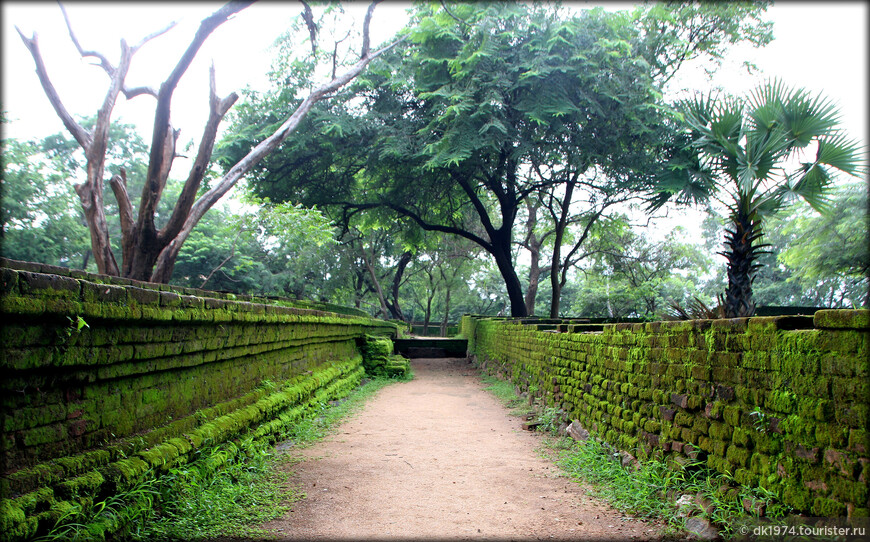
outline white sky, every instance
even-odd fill
[[[841,106],[843,126],[867,147],[867,40],[868,4],[864,2],[779,2],[768,9],[768,16],[774,23],[775,41],[763,49],[735,48],[713,83],[732,93],[744,93],[767,78],[779,77],[789,84],[823,93]],[[57,3],[45,1],[27,2],[2,1],[2,106],[13,122],[4,127],[4,136],[27,138],[45,136],[64,130],[37,81],[31,58],[14,28],[16,24],[28,37],[36,31],[48,70],[67,109],[75,115],[93,115],[104,97],[107,81],[104,71],[81,60],[70,41]],[[270,63],[269,46],[300,12],[300,5],[294,2],[260,1],[221,26],[206,42],[175,94],[172,115],[174,125],[182,129],[181,141],[197,140],[206,118],[208,86],[207,70],[212,58],[216,64],[218,92],[221,97],[247,86],[263,85]],[[121,37],[131,43],[177,19],[180,24],[175,29],[144,46],[133,59],[128,85],[146,84],[157,88],[188,44],[200,21],[223,3],[91,2],[73,2],[66,6],[82,47],[96,50],[116,60]],[[114,118],[138,125],[146,142],[150,139],[154,100],[146,95],[127,102],[120,98]],[[395,1],[379,5],[372,26],[373,44],[385,43],[403,23],[407,3]],[[751,76],[739,67],[745,59],[757,64],[762,71]],[[712,84],[700,78],[685,81],[704,90]],[[609,10],[631,6],[627,3],[604,4]],[[592,3],[566,2],[568,6],[585,7]],[[354,2],[361,14],[368,3]]]

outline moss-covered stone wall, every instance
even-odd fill
[[[765,487],[798,511],[823,517],[867,516],[870,509],[868,435],[870,391],[870,310],[821,310],[812,317],[799,316],[595,325],[560,323],[533,324],[506,319],[465,316],[460,327],[478,361],[553,406],[559,407],[593,434],[618,448],[643,456],[666,456],[675,461],[703,458],[711,469],[731,474],[740,485]]]
[[[313,310],[261,299],[143,283],[51,267],[0,260],[0,372],[1,473],[0,540],[25,540],[41,533],[76,502],[96,499],[130,486],[186,460],[195,450],[245,436],[265,438],[279,433],[318,404],[345,395],[358,384],[364,372],[359,347],[366,335],[395,335],[397,326],[347,311],[343,314]]]

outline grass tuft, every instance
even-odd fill
[[[651,459],[638,463],[636,468],[623,468],[620,452],[591,438],[581,444],[568,437],[550,440],[549,446],[557,452],[557,464],[569,477],[591,484],[590,494],[601,498],[622,512],[646,519],[660,521],[667,525],[671,534],[684,531],[687,516],[699,516],[715,524],[725,539],[735,536],[734,528],[744,519],[758,517],[757,510],[763,510],[766,518],[779,519],[794,511],[778,501],[774,494],[762,488],[750,488],[742,486],[731,477],[709,469],[703,461],[691,461],[684,465]],[[691,496],[691,502],[680,509],[675,501],[685,494]],[[755,512],[747,512],[743,506],[747,502],[759,505]]]

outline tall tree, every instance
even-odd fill
[[[776,217],[768,223],[765,239],[777,259],[773,264],[781,268],[787,288],[798,293],[790,303],[797,305],[842,308],[870,307],[870,213],[867,183],[859,181],[834,187],[831,192],[831,202],[827,213],[819,214],[804,206]],[[778,305],[786,305],[790,302],[776,301]]]
[[[95,59],[111,80],[93,130],[85,129],[66,109],[47,72],[35,33],[29,38],[17,30],[33,59],[40,82],[52,106],[66,128],[85,152],[87,163],[86,181],[75,186],[90,230],[92,250],[99,272],[155,282],[167,282],[171,277],[176,259],[183,244],[205,213],[221,198],[255,165],[284,142],[314,106],[357,77],[369,63],[387,48],[371,51],[369,40],[369,26],[376,2],[369,7],[362,27],[362,43],[357,61],[340,73],[334,68],[328,82],[309,91],[306,98],[271,131],[232,166],[203,193],[198,194],[208,171],[219,124],[239,97],[235,92],[222,99],[216,93],[214,67],[210,74],[208,105],[209,114],[193,164],[171,214],[163,228],[158,228],[155,221],[155,212],[165,188],[176,153],[178,133],[171,125],[170,108],[175,89],[206,39],[221,25],[253,2],[239,1],[227,4],[202,21],[197,32],[168,77],[157,90],[147,87],[128,88],[126,78],[133,56],[146,43],[170,30],[174,24],[147,36],[131,47],[122,39],[120,57],[116,64],[99,52],[85,49],[75,34],[66,10],[61,6],[71,40],[82,58]],[[120,210],[122,264],[118,264],[112,249],[103,196],[107,143],[115,104],[122,94],[127,99],[145,95],[155,98],[156,104],[150,154],[138,212],[134,211],[127,184],[127,171],[123,169],[110,175],[109,182]],[[319,30],[308,5],[303,1],[305,24],[312,38],[312,53],[318,54],[316,40]]]
[[[594,9],[570,17],[552,8],[506,3],[445,3],[419,7],[409,36],[411,45],[385,57],[360,82],[363,100],[344,107],[322,108],[311,121],[307,140],[296,140],[258,172],[254,185],[257,192],[275,199],[296,199],[355,210],[387,209],[413,220],[421,229],[457,235],[475,243],[492,256],[505,284],[512,316],[527,315],[522,286],[514,264],[514,231],[518,215],[528,197],[579,181],[585,176],[601,180],[599,188],[609,193],[650,191],[655,180],[654,171],[669,147],[670,134],[658,77],[685,54],[685,42],[661,40],[654,31],[680,23],[669,10],[612,13]],[[256,126],[264,115],[253,112],[240,126]],[[713,33],[702,37],[723,43],[727,37]],[[527,174],[538,163],[539,177]],[[757,15],[760,7],[743,12]]]
[[[0,255],[11,259],[31,261],[63,266],[83,266],[89,255],[88,234],[78,209],[71,198],[74,194],[71,187],[64,183],[55,160],[47,157],[38,142],[3,139],[0,157],[3,173],[0,182]]]
[[[757,261],[765,245],[761,242],[764,219],[800,197],[818,211],[824,211],[828,203],[827,190],[837,171],[858,176],[862,171],[859,145],[848,139],[839,128],[839,115],[835,106],[821,95],[814,97],[806,90],[787,87],[782,81],[771,81],[758,87],[745,98],[698,95],[681,103],[680,108],[690,129],[690,155],[674,162],[664,179],[669,186],[651,204],[656,207],[673,197],[682,202],[706,200],[723,192],[730,214],[725,240],[728,284],[725,292],[724,309],[726,317],[752,316],[755,312],[752,288],[759,265]]]

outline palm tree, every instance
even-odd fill
[[[659,208],[672,197],[680,203],[705,202],[715,197],[727,205],[730,213],[723,255],[727,260],[728,285],[724,297],[723,307],[725,317],[753,316],[756,308],[752,298],[752,285],[756,272],[761,266],[756,261],[766,245],[762,243],[762,219],[801,197],[817,211],[824,213],[828,202],[827,191],[837,170],[853,175],[860,175],[865,169],[861,162],[861,150],[857,143],[846,138],[839,128],[839,113],[835,105],[820,95],[812,98],[807,90],[789,88],[776,80],[760,85],[745,98],[697,95],[678,104],[678,110],[688,127],[688,143],[682,156],[673,160],[662,179],[661,191],[651,202],[651,208]]]

